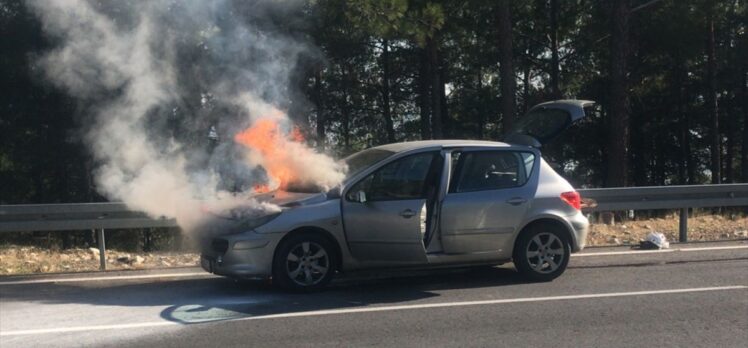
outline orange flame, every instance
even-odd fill
[[[271,190],[269,185],[267,184],[258,184],[253,186],[253,192],[258,193],[265,193],[270,191]]]
[[[300,143],[304,141],[305,140],[304,136],[301,132],[301,131],[298,127],[294,127],[289,135],[289,138],[293,141]]]
[[[262,156],[262,164],[272,182],[281,188],[285,188],[287,184],[295,179],[296,175],[289,165],[290,157],[288,146],[289,143],[301,143],[304,139],[303,135],[299,129],[295,128],[287,135],[282,133],[277,119],[273,117],[267,117],[258,120],[251,126],[243,131],[235,135],[235,141],[256,151]],[[270,191],[271,187],[268,183],[254,186],[254,191],[260,193]]]

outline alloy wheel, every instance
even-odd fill
[[[532,269],[536,272],[545,274],[554,272],[561,266],[566,256],[562,240],[552,233],[547,232],[543,232],[534,236],[527,245],[526,254],[527,261]]]
[[[330,259],[326,250],[319,244],[309,241],[304,241],[293,246],[290,250],[286,258],[286,271],[289,279],[298,285],[305,287],[313,286],[323,280],[330,270]]]

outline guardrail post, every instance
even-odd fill
[[[98,230],[98,244],[100,256],[100,270],[105,271],[106,269],[106,264],[105,243],[105,232],[103,228],[102,228]]]
[[[679,231],[679,242],[683,243],[688,242],[688,208],[681,208],[680,212]]]

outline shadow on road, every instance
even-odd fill
[[[480,267],[467,269],[430,271],[407,276],[393,274],[359,275],[339,278],[328,289],[314,293],[298,294],[280,292],[263,283],[246,283],[236,284],[232,280],[221,278],[166,280],[144,283],[98,282],[45,284],[32,284],[20,286],[9,286],[0,288],[3,301],[29,301],[53,304],[87,304],[95,306],[152,307],[166,306],[159,315],[165,320],[187,324],[275,314],[360,307],[382,304],[403,304],[439,296],[438,291],[445,290],[503,286],[523,283],[514,270],[506,268]]]
[[[405,304],[415,301],[438,296],[437,291],[457,289],[492,287],[525,283],[514,270],[491,267],[479,267],[466,269],[431,271],[413,274],[408,276],[395,274],[361,274],[337,279],[327,290],[301,294],[280,292],[267,285],[256,283],[241,283],[236,287],[251,296],[262,295],[272,297],[272,301],[252,303],[225,303],[219,306],[214,304],[185,306],[174,305],[161,312],[164,319],[185,323],[191,323],[209,320],[232,319],[244,317],[323,310],[329,310],[359,307],[381,304]]]

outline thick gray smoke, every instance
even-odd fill
[[[86,123],[86,139],[99,165],[96,173],[97,189],[111,200],[122,200],[130,207],[157,216],[175,217],[183,227],[189,228],[198,222],[202,204],[218,209],[241,204],[259,212],[279,209],[272,205],[258,203],[251,198],[254,184],[279,185],[266,169],[277,162],[277,152],[282,153],[284,164],[291,168],[305,168],[294,179],[304,184],[325,188],[337,185],[343,178],[342,168],[331,159],[303,145],[289,141],[284,134],[293,128],[286,113],[294,101],[291,78],[300,55],[310,50],[303,42],[277,30],[265,19],[268,2],[250,1],[115,1],[54,0],[27,2],[42,21],[44,30],[60,44],[41,58],[40,62],[49,78],[81,101],[82,114],[91,115]],[[235,143],[234,135],[264,119],[278,123],[280,135],[274,137],[270,153]],[[275,8],[287,10],[298,4],[284,2],[270,2]]]

